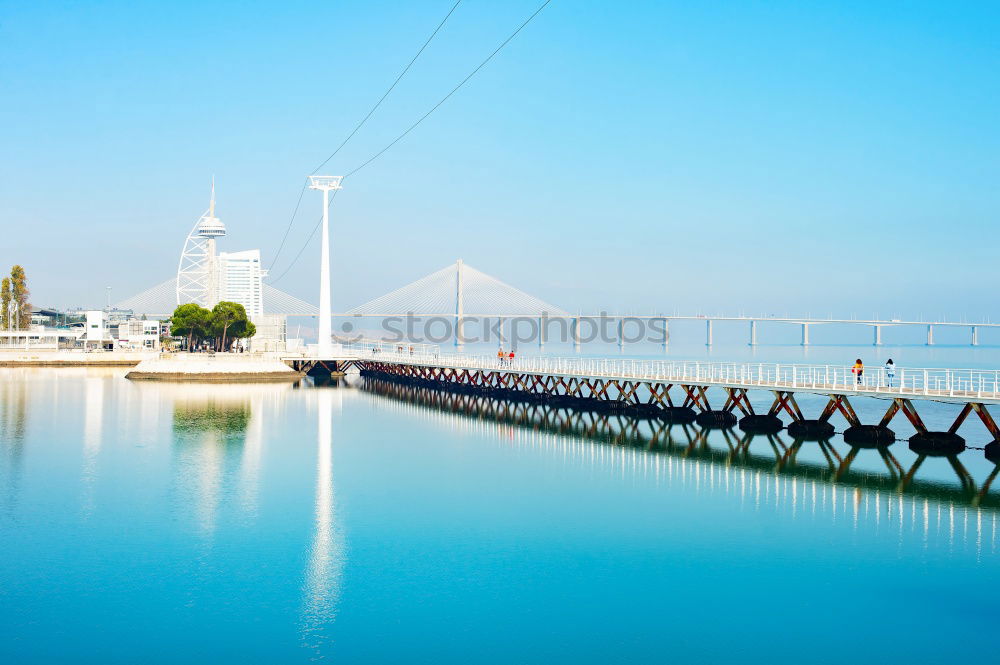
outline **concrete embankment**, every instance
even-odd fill
[[[238,355],[228,356],[224,355],[210,356],[202,355],[172,354],[156,358],[144,360],[126,374],[126,378],[131,379],[191,382],[251,382],[294,381],[300,379],[304,374],[294,370],[279,359],[271,357],[258,357]]]
[[[144,360],[157,357],[159,354],[155,352],[96,352],[88,353],[66,350],[58,351],[54,350],[18,351],[11,351],[5,350],[0,352],[0,367],[134,367]]]

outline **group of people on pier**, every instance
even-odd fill
[[[512,348],[506,355],[502,346],[500,346],[497,352],[498,366],[508,366],[512,365],[515,358],[515,352]]]
[[[894,362],[890,357],[884,366],[886,379],[887,379],[887,387],[892,387],[896,372],[896,367]],[[861,359],[857,358],[851,370],[855,376],[857,385],[863,384],[864,365]]]

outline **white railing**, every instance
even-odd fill
[[[343,352],[347,355],[369,358],[437,358],[442,356],[439,345],[404,342],[393,342],[363,339],[353,342],[341,344]],[[455,354],[449,354],[449,357],[465,357]]]
[[[840,393],[884,393],[915,397],[919,396],[969,398],[1000,400],[1000,370],[921,368],[896,368],[893,376],[883,367],[866,367],[859,378],[850,365],[809,365],[774,363],[753,363],[560,357],[536,356],[501,360],[496,356],[442,353],[437,346],[370,342],[345,345],[345,350],[357,357],[369,359],[439,367],[491,370],[509,370],[539,374],[697,384]]]

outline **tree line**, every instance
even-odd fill
[[[207,346],[216,351],[227,351],[236,340],[253,337],[256,333],[256,328],[247,315],[244,306],[238,303],[227,301],[221,301],[210,310],[195,303],[189,303],[177,306],[170,318],[171,335],[187,338],[187,349],[192,350],[201,346]]]
[[[13,265],[9,278],[5,277],[0,280],[0,330],[25,330],[30,326],[31,318],[31,306],[28,302],[29,291],[27,287],[26,275],[23,267],[19,265]]]

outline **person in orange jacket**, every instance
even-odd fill
[[[855,362],[853,366],[851,371],[855,374],[856,378],[856,382],[859,386],[862,382],[862,379],[864,368],[862,360],[859,357]]]

